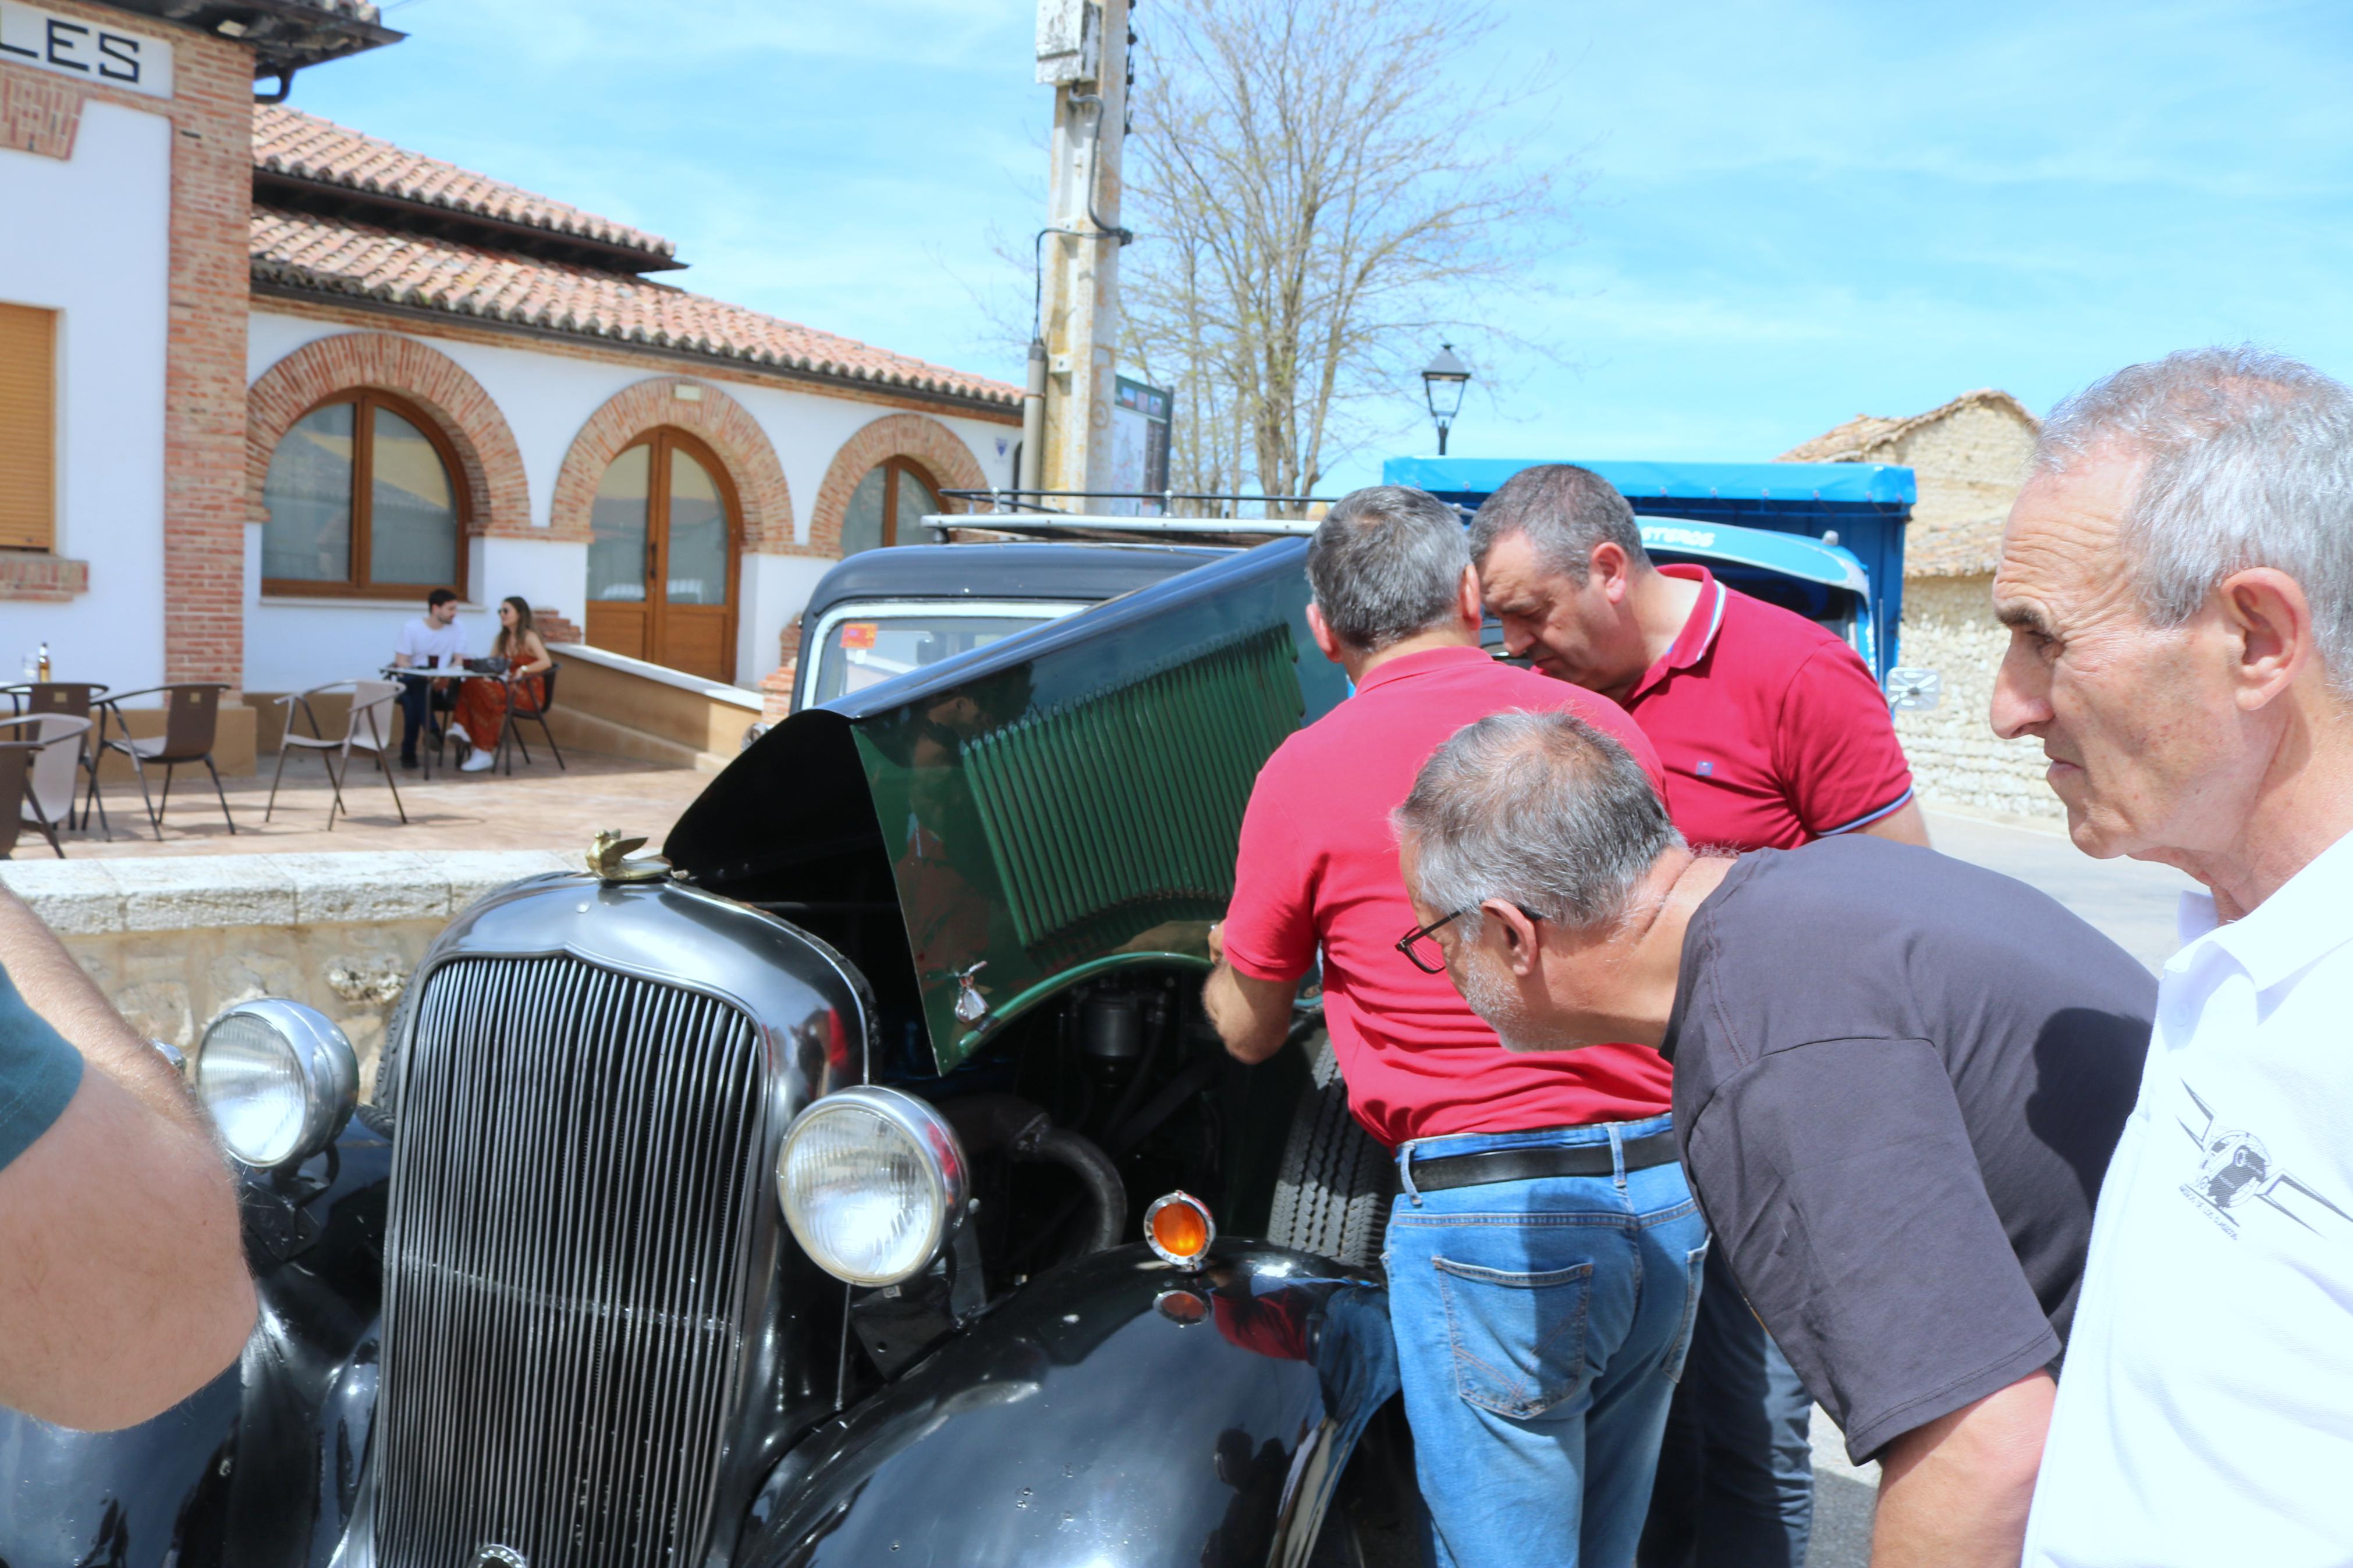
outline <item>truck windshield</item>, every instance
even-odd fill
[[[1810,619],[1861,652],[1860,640],[1866,631],[1858,618],[1858,597],[1849,591],[1715,560],[1702,561],[1725,585]],[[1482,624],[1481,645],[1496,658],[1525,667],[1530,661],[1508,655],[1502,626],[1491,617]],[[1660,553],[1652,559],[1662,563],[1684,558]]]
[[[1041,625],[1065,612],[1067,607],[1040,605],[1037,613],[972,616],[927,611],[892,614],[887,605],[876,605],[873,612],[835,621],[825,630],[819,647],[815,686],[807,700],[809,705],[820,704]]]
[[[1678,555],[1671,552],[1652,552],[1653,562],[1660,563],[1688,560],[1707,567],[1726,586],[1790,611],[1818,624],[1852,646],[1857,642],[1857,596],[1847,589],[1799,579],[1750,565],[1716,559]]]

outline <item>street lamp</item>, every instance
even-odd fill
[[[1472,372],[1456,357],[1450,343],[1442,343],[1440,353],[1419,373],[1425,384],[1427,402],[1437,428],[1440,457],[1446,455],[1448,434],[1452,421],[1458,413]]]

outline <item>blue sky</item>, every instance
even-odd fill
[[[1553,353],[1484,363],[1452,449],[1473,456],[1764,458],[1857,413],[1911,414],[1978,385],[2004,386],[2037,410],[2105,370],[2184,344],[2253,338],[2353,376],[2353,12],[2340,5],[2069,5],[1654,4],[1531,0],[1511,5],[1463,78],[1549,56],[1551,89],[1494,130],[1518,157],[1575,160],[1584,186],[1548,240],[1549,260],[1518,294],[1463,301],[1463,315],[1504,321]],[[1033,0],[404,0],[385,11],[407,42],[299,77],[294,105],[673,237],[691,268],[672,281],[898,350],[1015,381],[1020,360],[996,323],[1029,283],[999,253],[1041,221],[1048,93],[1029,79]],[[1336,468],[1335,488],[1374,477],[1380,455],[1430,449],[1418,386],[1399,387],[1395,423]],[[1164,0],[1139,0],[1136,25],[1147,40]]]

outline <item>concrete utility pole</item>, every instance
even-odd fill
[[[1048,231],[1043,237],[1039,341],[1032,344],[1020,486],[1031,489],[1093,490],[1106,485],[1120,319],[1117,284],[1119,247],[1131,237],[1120,227],[1121,162],[1126,109],[1130,0],[1038,0],[1037,80],[1055,89]]]

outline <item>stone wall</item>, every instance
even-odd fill
[[[577,868],[572,858],[553,852],[426,854],[392,853],[193,857],[171,858],[0,863],[0,879],[57,931],[75,958],[136,1028],[189,1051],[223,1008],[259,996],[280,996],[314,1006],[343,1027],[360,1058],[363,1098],[370,1095],[385,1026],[426,947],[450,919],[485,893],[520,877]]]
[[[2005,399],[2000,403],[1960,404],[1940,417],[1917,423],[1873,450],[1873,460],[1895,462],[1914,468],[1919,493],[1906,536],[1906,579],[1922,575],[1955,577],[1990,572],[1995,564],[2002,526],[2015,497],[2036,437],[2035,426]]]
[[[1992,686],[2009,636],[1990,613],[1990,585],[2005,523],[2040,428],[2032,414],[2008,393],[1988,389],[1966,395],[1908,419],[1862,416],[1783,454],[1782,461],[1893,463],[1911,467],[1917,479],[1917,499],[1907,531],[1900,653],[1903,665],[1936,670],[1943,676],[1943,702],[1935,711],[1897,713],[1894,721],[1924,804],[2033,816],[2061,816],[2063,809],[2044,781],[2045,763],[2038,741],[2000,741],[1989,728]]]
[[[1907,579],[1905,584],[1901,648],[1905,665],[1936,669],[1943,676],[1943,702],[1936,710],[1895,714],[1896,728],[1915,774],[1915,787],[1926,806],[1961,805],[2004,814],[2055,817],[2064,813],[2044,779],[2045,762],[2040,742],[2031,738],[2005,742],[1992,732],[1989,714],[1995,674],[2008,642],[2008,634],[1990,613],[1990,575]]]

